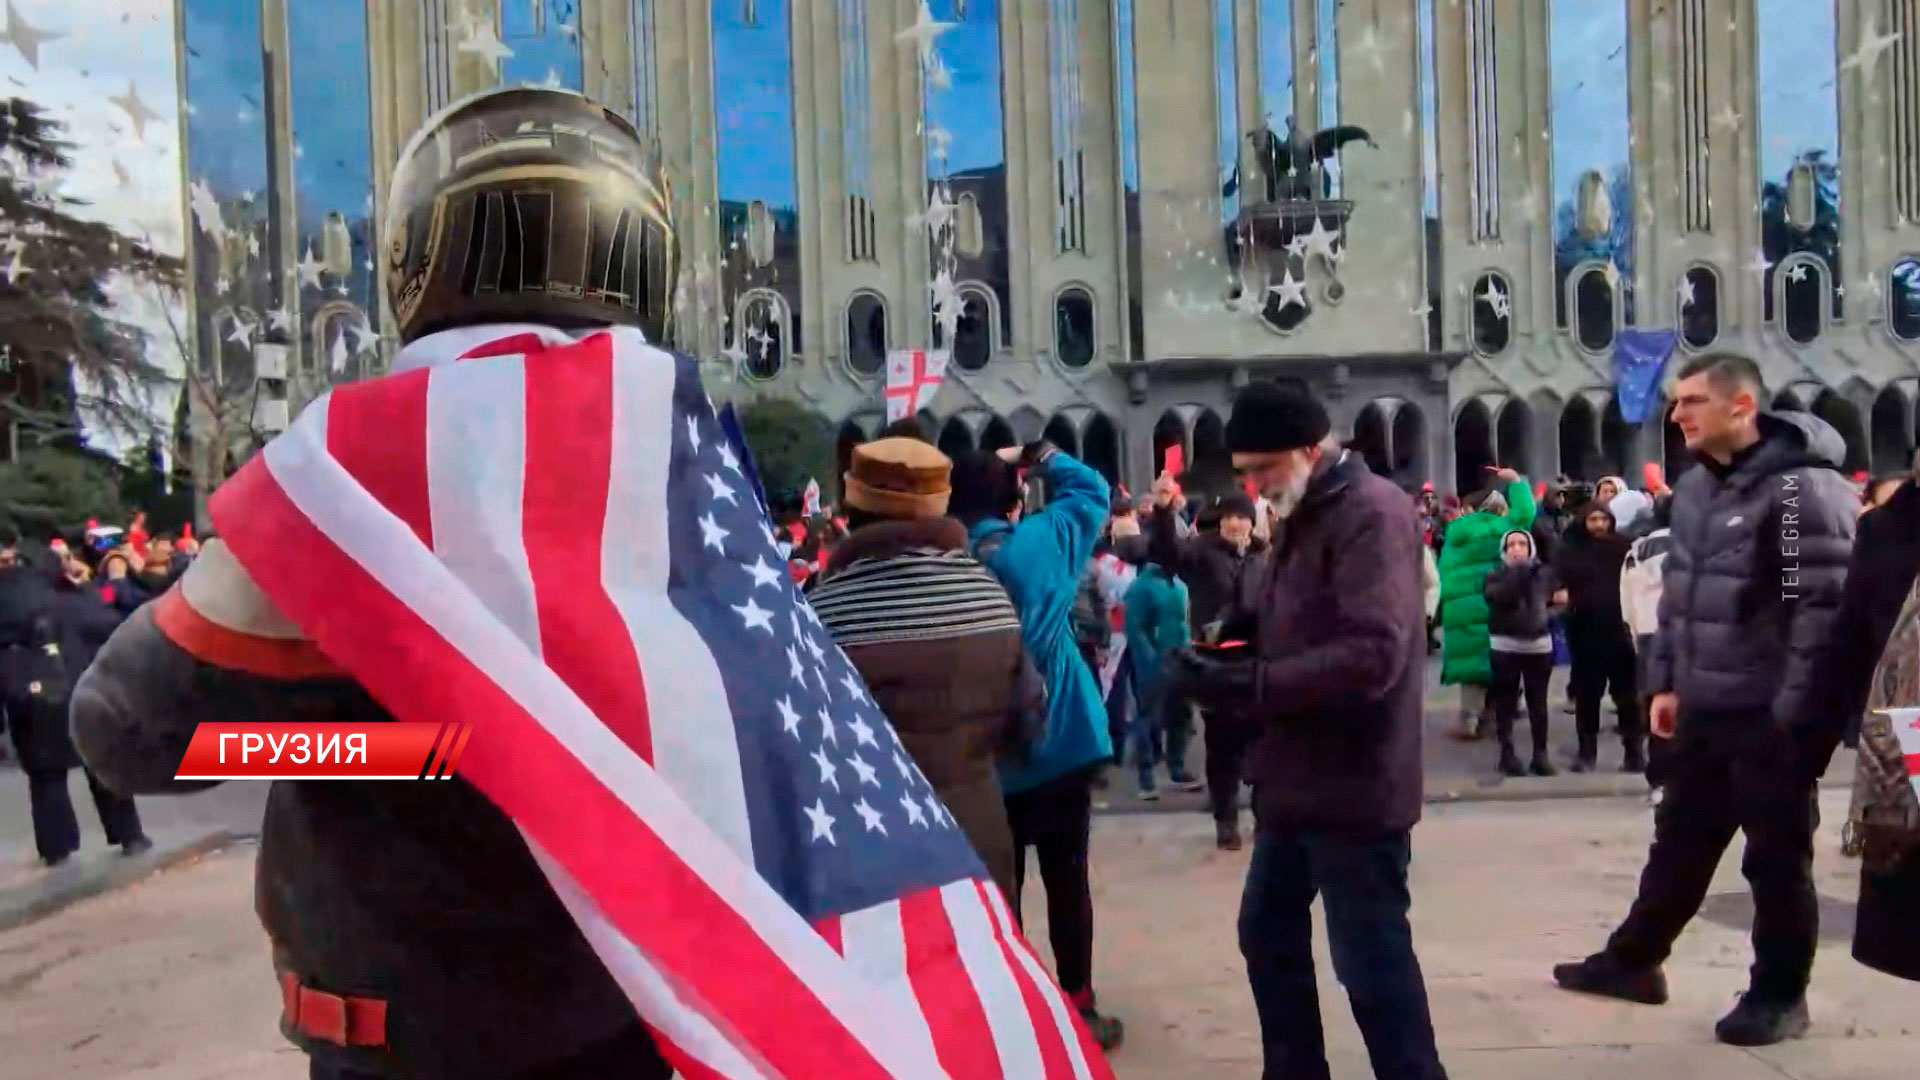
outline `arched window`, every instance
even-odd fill
[[[967,371],[976,371],[985,367],[992,357],[998,321],[991,293],[982,286],[970,285],[960,287],[961,311],[950,348],[952,362]],[[936,317],[933,330],[934,343],[937,348],[948,348],[945,330]]]
[[[1511,322],[1511,285],[1504,275],[1495,270],[1481,274],[1475,281],[1471,301],[1471,321],[1474,350],[1481,355],[1492,357],[1504,352],[1512,341]]]
[[[1797,344],[1808,344],[1818,339],[1827,324],[1828,270],[1825,262],[1814,256],[1793,256],[1774,269],[1774,286],[1778,291],[1778,307],[1782,314],[1780,324],[1788,339]]]
[[[1616,293],[1609,265],[1590,265],[1580,270],[1574,279],[1571,307],[1574,313],[1574,335],[1579,347],[1590,352],[1604,352],[1613,346],[1616,328]]]
[[[855,293],[848,303],[846,318],[848,364],[854,372],[863,376],[873,375],[883,369],[888,348],[887,313],[884,299],[876,294],[868,292]]]
[[[1692,350],[1709,348],[1717,339],[1719,331],[1718,275],[1711,267],[1695,266],[1687,269],[1681,277],[1677,295],[1678,318],[1683,343]]]
[[[784,299],[779,294],[764,290],[756,290],[743,295],[738,302],[732,328],[732,346],[741,358],[741,373],[751,379],[762,380],[777,377],[787,361],[790,337],[790,324]]]
[[[1062,290],[1055,298],[1054,313],[1054,331],[1056,355],[1062,364],[1072,368],[1082,368],[1092,361],[1095,353],[1095,315],[1092,297],[1083,287],[1072,286]]]
[[[1895,263],[1889,273],[1887,292],[1887,315],[1889,330],[1896,339],[1903,341],[1920,340],[1920,260],[1908,258]]]

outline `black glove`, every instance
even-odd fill
[[[1173,652],[1173,661],[1179,686],[1184,695],[1214,711],[1237,711],[1251,705],[1255,699],[1259,664],[1247,649],[1219,650],[1183,646]]]
[[[1042,463],[1058,449],[1044,438],[1027,444],[1022,449],[1018,464],[1022,469],[1031,468]]]

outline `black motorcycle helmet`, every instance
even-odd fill
[[[658,161],[626,119],[574,92],[525,86],[486,92],[449,105],[427,121],[402,150],[390,187],[383,238],[387,250],[387,295],[403,343],[447,328],[490,322],[526,322],[571,328],[610,324],[637,325],[655,343],[669,344],[678,256],[670,188]]]

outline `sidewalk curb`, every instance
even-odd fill
[[[80,901],[129,886],[155,874],[235,844],[255,834],[222,827],[171,845],[157,845],[151,853],[132,859],[108,856],[115,861],[86,866],[58,881],[45,881],[0,892],[0,933],[48,916]]]
[[[1650,793],[1645,781],[1638,774],[1590,774],[1576,783],[1567,776],[1547,778],[1512,778],[1482,782],[1463,789],[1426,792],[1423,802],[1429,806],[1514,802],[1560,801],[1629,798],[1644,801]],[[1143,803],[1128,797],[1115,795],[1108,798],[1108,805],[1095,807],[1094,816],[1127,816],[1175,813],[1185,810],[1205,811],[1207,807],[1204,796],[1167,797],[1161,802]],[[1818,784],[1819,790],[1843,790],[1852,787],[1852,777],[1828,776]]]

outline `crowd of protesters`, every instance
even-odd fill
[[[189,527],[180,534],[150,533],[141,514],[125,529],[89,521],[85,527],[40,543],[12,535],[0,540],[0,727],[9,735],[14,758],[28,781],[29,807],[37,856],[47,868],[61,865],[80,849],[81,833],[68,782],[73,769],[82,769],[108,843],[133,856],[151,848],[133,800],[110,791],[82,764],[69,733],[68,714],[72,689],[108,637],[132,612],[173,585],[198,549]]]

